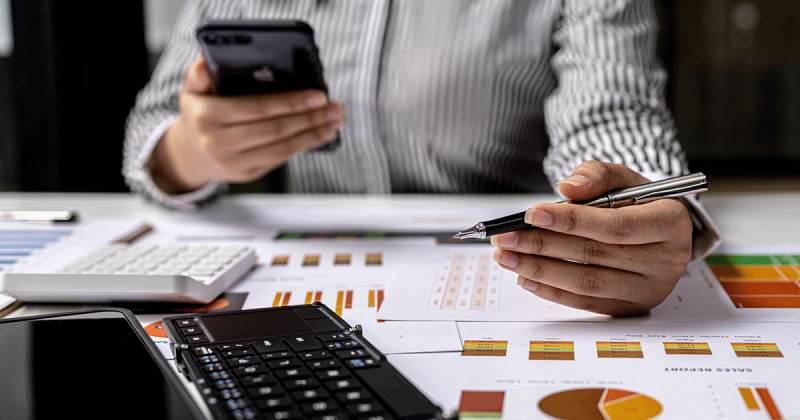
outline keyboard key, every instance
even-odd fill
[[[338,379],[325,381],[323,384],[329,389],[335,391],[343,391],[361,388],[361,384],[356,380],[352,378],[346,378],[344,379]]]
[[[272,420],[298,420],[303,418],[303,416],[298,410],[294,409],[290,409],[288,410],[283,410],[272,412],[265,413],[267,419]]]
[[[307,365],[310,369],[315,370],[324,369],[337,368],[342,366],[341,362],[335,359],[325,359],[323,360],[315,360],[307,363]]]
[[[285,391],[280,387],[276,385],[269,386],[263,386],[248,388],[247,391],[249,395],[256,398],[261,397],[272,397],[285,394]]]
[[[341,378],[350,377],[350,372],[343,368],[336,368],[334,369],[325,369],[314,372],[323,380],[328,379]]]
[[[303,337],[293,337],[287,340],[287,344],[296,352],[301,352],[311,350],[322,349],[323,347],[322,343],[312,336],[305,336]]]
[[[269,398],[261,399],[256,400],[255,405],[260,409],[264,409],[275,410],[294,406],[294,402],[284,395],[285,396],[278,396]]]
[[[268,366],[272,369],[284,369],[297,367],[302,366],[302,363],[298,360],[292,357],[292,358],[281,359],[277,360],[271,360],[266,362]]]
[[[326,350],[314,350],[316,351],[300,352],[298,355],[299,359],[307,361],[310,360],[323,359],[332,357],[331,353]]]
[[[286,389],[292,391],[304,389],[315,388],[322,386],[319,381],[312,377],[308,377],[306,378],[300,378],[288,380],[284,381],[283,384]]]
[[[276,384],[277,382],[275,378],[268,374],[261,374],[257,375],[250,375],[239,378],[246,387],[257,386],[261,386],[269,384]]]
[[[283,350],[285,351],[280,351],[268,353],[265,353],[261,354],[262,359],[266,360],[286,358],[289,357],[293,357],[294,353],[288,350]]]
[[[275,376],[281,379],[291,379],[311,376],[310,372],[306,368],[302,367],[293,368],[284,370],[279,370],[275,371]]]
[[[329,400],[323,400],[310,403],[305,403],[300,405],[301,411],[307,414],[319,414],[332,413],[338,411],[339,407],[333,401]]]
[[[368,367],[377,366],[378,362],[372,358],[356,358],[354,359],[349,359],[345,362],[348,367],[355,369]]]
[[[355,358],[369,357],[369,354],[363,349],[350,349],[348,350],[342,350],[335,352],[336,356],[342,359]]]
[[[383,408],[378,404],[374,402],[367,402],[365,403],[361,403],[349,405],[345,406],[346,411],[352,415],[366,415],[383,414]]]
[[[263,365],[257,364],[246,366],[238,366],[234,368],[234,374],[237,376],[253,375],[258,374],[268,373],[267,369]]]
[[[312,389],[294,392],[291,394],[293,399],[299,402],[306,402],[316,400],[324,399],[329,398],[330,394],[322,388]]]
[[[334,395],[337,400],[347,404],[367,402],[372,400],[372,396],[365,391],[361,390],[351,390],[353,391],[339,392]]]
[[[232,350],[222,351],[221,353],[223,357],[228,358],[238,357],[252,355],[253,351],[247,348],[243,348],[243,349]]]

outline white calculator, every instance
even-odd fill
[[[31,302],[66,302],[105,303],[123,301],[206,303],[210,302],[253,268],[256,262],[255,249],[249,245],[229,244],[138,244],[112,243],[81,255],[62,255],[58,258],[42,259],[19,270],[4,273],[0,289],[22,301]]]

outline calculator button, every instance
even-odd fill
[[[219,346],[219,350],[222,351],[229,351],[236,350],[247,349],[250,347],[245,343],[232,343],[228,344],[224,344]]]
[[[321,388],[316,389],[311,389],[300,391],[294,392],[291,394],[294,400],[301,402],[325,399],[330,398],[328,392]]]
[[[232,366],[236,366],[251,365],[260,360],[256,357],[258,356],[250,355],[251,356],[236,357],[227,359],[228,364]]]
[[[351,417],[348,416],[344,414],[336,413],[332,413],[328,414],[320,415],[315,415],[310,418],[312,420],[351,420]]]
[[[383,409],[379,404],[372,402],[367,402],[365,403],[359,403],[345,406],[346,411],[353,415],[362,415],[383,414]]]
[[[257,386],[261,386],[269,384],[273,384],[277,383],[274,377],[268,374],[263,373],[261,374],[244,376],[240,378],[245,387]]]
[[[265,353],[261,354],[262,359],[267,360],[280,359],[284,358],[293,357],[294,353],[290,352],[292,351],[284,350],[286,351],[280,351],[268,353]]]
[[[338,341],[344,340],[349,338],[349,335],[342,333],[327,333],[325,334],[321,334],[319,337],[323,342]]]
[[[339,342],[329,342],[325,343],[325,346],[328,350],[333,351],[341,350],[345,349],[345,347],[343,343]]]
[[[209,342],[209,340],[206,336],[202,334],[197,334],[199,335],[194,335],[186,337],[187,342],[191,344],[196,344],[205,343]]]
[[[197,326],[197,324],[195,320],[191,319],[178,319],[173,321],[178,327],[182,327]]]
[[[322,386],[315,378],[311,377],[306,378],[300,378],[288,380],[283,382],[284,387],[288,390],[292,391],[305,389],[316,388]]]
[[[303,337],[293,337],[286,340],[288,345],[296,352],[301,352],[310,350],[323,349],[322,343],[318,341],[315,337],[311,336],[305,336]]]
[[[378,364],[376,360],[372,358],[356,358],[352,359],[348,359],[345,363],[351,368],[355,369],[368,367],[377,366]]]
[[[289,358],[277,360],[271,360],[266,362],[269,367],[273,369],[285,369],[302,366],[300,361],[292,357],[293,358]]]
[[[351,349],[347,350],[342,350],[335,352],[336,356],[342,359],[354,358],[369,357],[369,354],[365,350],[361,349]]]
[[[298,419],[298,420],[303,418],[302,414],[296,409],[291,409],[287,410],[284,410],[272,412],[265,413],[267,420],[294,420]]]
[[[225,388],[221,390],[220,389],[220,394],[225,400],[234,399],[241,400],[242,393],[241,392],[238,388]],[[242,407],[238,407],[236,408],[240,408]]]
[[[248,394],[255,398],[269,396],[271,397],[285,394],[285,391],[281,387],[274,385],[270,385],[268,386],[252,387],[247,390]]]
[[[330,400],[324,400],[308,403],[302,403],[300,407],[301,411],[308,414],[322,414],[334,412],[338,410],[338,406],[334,402]]]
[[[302,367],[293,368],[284,370],[278,370],[274,373],[280,379],[286,379],[304,377],[310,376],[310,372],[306,368]]]
[[[251,355],[253,354],[252,350],[245,348],[244,349],[230,350],[222,351],[221,353],[223,357],[228,358],[238,357]]]
[[[367,402],[372,400],[372,396],[366,392],[362,390],[353,390],[351,391],[339,392],[335,394],[335,398],[339,401],[349,404]]]
[[[287,349],[287,346],[279,340],[260,340],[252,344],[258,353],[267,353],[285,350]]]
[[[237,376],[254,375],[259,374],[263,374],[268,373],[267,369],[263,365],[257,364],[246,366],[238,366],[234,368],[234,374]]]
[[[316,371],[317,375],[324,380],[328,379],[341,378],[349,377],[350,376],[349,372],[345,369],[339,368],[334,369],[327,369]]]
[[[315,360],[307,363],[307,365],[310,369],[315,370],[324,369],[337,368],[342,366],[341,362],[335,359],[325,359],[323,360]]]
[[[233,399],[228,399],[224,402],[231,411],[243,408],[247,406],[248,404],[246,400],[241,398],[231,398]]]
[[[214,387],[218,390],[234,388],[236,384],[232,379],[228,378],[226,379],[220,379],[213,382]]]
[[[277,396],[263,399],[258,399],[255,403],[258,408],[263,409],[275,410],[281,408],[290,407],[294,405],[292,401],[286,396]]]
[[[314,350],[316,351],[300,352],[298,355],[299,358],[306,361],[311,360],[330,358],[332,355],[326,350]]]

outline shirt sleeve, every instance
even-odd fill
[[[624,164],[652,181],[689,172],[685,154],[679,143],[675,123],[666,103],[665,92],[667,73],[656,57],[658,22],[653,0],[564,0],[560,19],[552,36],[556,50],[551,61],[551,66],[558,79],[558,87],[545,103],[545,117],[551,144],[544,162],[544,170],[553,185],[569,176],[583,161],[594,160]],[[717,229],[696,198],[685,201],[695,223],[693,259],[699,259],[709,254],[720,242]]]
[[[166,130],[179,115],[178,97],[184,84],[185,74],[190,64],[199,58],[200,54],[199,46],[194,37],[194,30],[202,20],[207,7],[204,1],[193,0],[185,2],[177,18],[175,27],[149,82],[139,93],[126,122],[122,172],[125,180],[131,191],[157,203],[179,210],[195,210],[202,204],[213,200],[227,187],[223,182],[213,181],[198,190],[183,195],[170,195],[158,188],[146,166],[153,149]]]

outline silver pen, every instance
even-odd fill
[[[585,201],[576,201],[568,200],[560,202],[591,206],[612,208],[645,203],[651,201],[664,198],[673,198],[707,191],[707,180],[705,174],[697,172],[692,174],[675,177],[627,188],[610,191],[597,198]],[[526,211],[492,220],[481,222],[469,229],[456,233],[453,237],[459,239],[465,239],[476,238],[483,239],[487,237],[518,230],[532,228],[532,226],[524,221]]]

